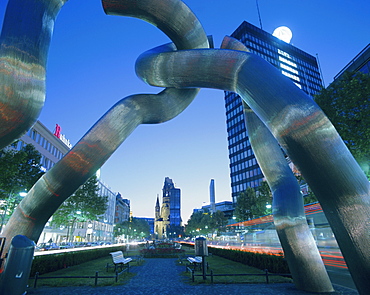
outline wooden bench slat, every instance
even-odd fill
[[[122,251],[115,251],[117,252],[112,252],[109,254],[113,257],[112,258],[114,264],[126,264],[132,261],[132,258],[126,257],[128,258],[125,258]]]
[[[201,263],[202,261],[202,257],[188,257],[187,260],[191,263]]]

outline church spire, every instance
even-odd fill
[[[157,193],[156,207],[156,208],[159,207],[160,207],[159,200],[159,196]]]
[[[157,193],[157,198],[155,208],[155,218],[157,221],[160,217],[160,205],[159,200],[159,196]]]

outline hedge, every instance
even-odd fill
[[[208,247],[208,251],[214,255],[220,256],[230,260],[234,261],[263,270],[266,269],[272,273],[280,273],[284,274],[290,272],[287,262],[282,256],[278,256],[274,255],[242,251],[225,249],[218,248]]]
[[[112,252],[121,250],[122,251],[126,250],[121,246],[114,246],[116,247],[102,248],[94,248],[87,250],[79,251],[63,252],[54,254],[35,256],[32,265],[31,269],[30,276],[34,276],[36,272],[43,274],[83,263],[89,261],[103,257],[109,256],[109,253]]]

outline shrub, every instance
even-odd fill
[[[287,262],[283,256],[278,256],[270,254],[266,254],[233,250],[224,249],[216,248],[209,247],[209,252],[213,254],[213,255],[217,255],[233,261],[239,262],[249,266],[255,267],[262,270],[266,269],[270,272],[275,273],[280,273],[284,274],[290,272]]]
[[[99,258],[106,256],[109,256],[109,253],[114,251],[125,250],[118,246],[115,247],[103,248],[80,251],[63,252],[54,254],[35,256],[32,265],[31,269],[30,276],[34,276],[36,272],[43,274],[76,265]]]
[[[155,257],[160,258],[164,258],[176,256],[185,252],[185,250],[181,249],[174,248],[174,244],[168,243],[160,243],[155,245],[155,248],[151,248],[145,249],[140,250],[140,254],[147,258]]]

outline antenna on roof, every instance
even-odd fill
[[[260,13],[258,2],[258,0],[256,0],[256,3],[258,14],[260,25],[261,30],[262,28],[262,23]]]

